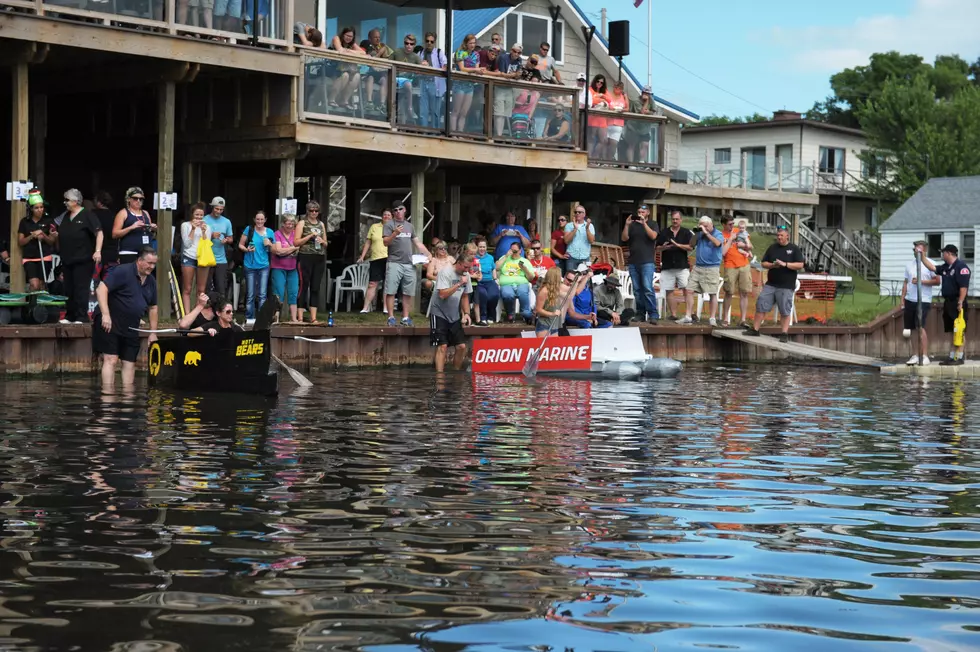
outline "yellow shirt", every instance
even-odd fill
[[[383,239],[383,224],[380,222],[376,222],[369,227],[366,237],[367,241],[370,242],[369,259],[372,261],[387,258],[388,254],[387,248],[384,244]]]

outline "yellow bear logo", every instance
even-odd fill
[[[186,366],[198,366],[198,363],[201,359],[201,354],[196,351],[188,351],[185,355],[183,364]]]
[[[174,361],[174,354],[172,351],[168,351],[165,355],[164,360],[164,366],[172,366]]]

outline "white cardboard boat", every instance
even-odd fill
[[[584,379],[633,380],[643,377],[654,378],[673,378],[681,371],[681,362],[670,358],[655,358],[645,352],[639,328],[569,329],[569,337],[550,336],[538,368],[538,374]],[[473,371],[479,373],[520,373],[530,351],[535,350],[540,341],[532,331],[524,331],[519,338],[476,340],[473,351]]]

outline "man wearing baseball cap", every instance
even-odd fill
[[[222,196],[216,196],[210,201],[211,213],[204,218],[204,222],[211,229],[212,249],[217,266],[210,268],[207,287],[212,288],[219,293],[222,297],[227,298],[228,278],[228,264],[226,252],[226,247],[233,242],[233,227],[231,221],[224,213],[226,202]]]
[[[907,365],[916,365],[921,354],[923,365],[931,364],[927,354],[928,348],[927,329],[920,326],[926,322],[931,306],[933,294],[933,287],[940,284],[940,278],[926,267],[924,261],[928,246],[927,241],[919,240],[913,243],[913,249],[914,259],[906,265],[902,294],[904,300],[903,305],[903,337],[910,338],[913,331],[919,331],[919,338],[918,355],[914,355],[908,360]],[[918,312],[918,271],[919,266],[915,260],[920,256],[924,259],[921,268],[922,306],[921,323]]]
[[[944,332],[953,334],[954,330],[954,322],[962,310],[965,321],[968,317],[967,294],[969,290],[971,275],[971,270],[958,256],[958,248],[952,244],[948,244],[941,250],[944,263],[937,266],[924,256],[921,263],[930,270],[936,273],[941,279],[941,294],[943,298],[943,316]],[[956,347],[954,338],[949,358],[940,362],[939,365],[962,365],[964,361],[964,343]]]

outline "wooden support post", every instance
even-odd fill
[[[546,182],[540,184],[537,200],[537,222],[538,232],[542,240],[542,249],[544,254],[550,255],[551,234],[554,228],[553,204],[554,186],[553,182]]]
[[[16,62],[11,67],[12,95],[11,180],[27,180],[29,169],[29,83],[28,62]],[[26,214],[25,210],[26,202],[14,201],[10,203],[10,292],[23,292],[25,280],[21,249],[17,244],[19,222]]]
[[[191,204],[197,202],[200,198],[200,163],[186,162],[182,164],[182,183],[183,195],[182,199],[184,204]]]
[[[452,185],[449,189],[449,211],[452,237],[459,238],[460,199],[461,193],[461,188],[457,185]]]
[[[172,192],[174,183],[175,99],[176,90],[174,81],[163,81],[158,84],[158,163],[156,192]],[[172,248],[172,238],[173,216],[170,210],[158,210],[157,215],[158,230],[157,235],[158,269],[156,275],[159,318],[168,320],[171,316],[171,294],[168,273],[170,269],[170,255]],[[185,204],[191,197],[183,197]]]
[[[791,242],[795,244],[799,245],[800,241],[800,214],[793,214],[791,217]]]
[[[292,157],[280,159],[280,165],[279,188],[278,193],[279,199],[284,199],[293,197],[295,190],[295,167],[296,159]],[[277,219],[277,229],[280,221]]]
[[[425,241],[423,229],[426,220],[426,216],[424,208],[425,190],[425,171],[413,171],[411,179],[411,218],[412,224],[415,234],[421,241]],[[421,311],[421,287],[419,283],[414,297],[412,310],[417,313]]]
[[[39,94],[33,98],[33,102],[31,107],[33,115],[33,134],[31,170],[31,179],[37,188],[41,188],[42,192],[47,192],[45,185],[45,160],[46,138],[48,125],[47,116],[47,95]]]

